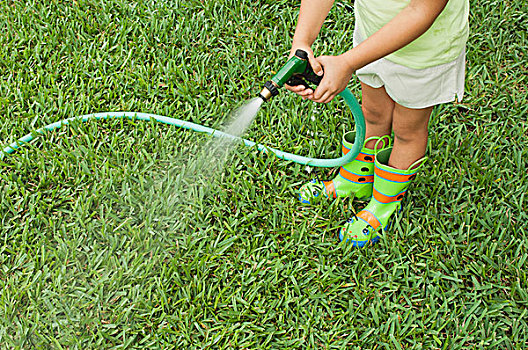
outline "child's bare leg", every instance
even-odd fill
[[[366,138],[374,136],[381,136],[390,134],[392,123],[392,116],[395,103],[386,92],[384,87],[378,88],[373,88],[361,82],[362,92],[362,109],[364,114],[366,125]],[[371,140],[365,145],[369,148],[373,148],[376,140]]]
[[[413,163],[424,156],[426,151],[428,135],[428,123],[433,107],[421,109],[410,109],[395,103],[393,113],[392,126],[394,133],[394,143],[392,152],[389,161],[389,166],[399,169],[407,169]]]

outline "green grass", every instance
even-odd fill
[[[0,162],[0,348],[31,348],[296,349],[526,349],[528,340],[528,290],[526,268],[528,253],[528,176],[527,7],[523,1],[472,1],[471,34],[468,46],[466,94],[463,104],[448,104],[437,109],[432,120],[428,165],[414,184],[407,205],[393,231],[370,249],[356,250],[338,244],[336,227],[364,203],[345,201],[305,208],[296,201],[296,189],[310,177],[303,167],[241,148],[208,190],[197,190],[188,204],[174,199],[183,166],[206,140],[203,136],[160,124],[128,121],[105,121],[74,125],[48,134]],[[3,146],[45,124],[84,113],[122,110],[152,112],[219,127],[233,108],[254,95],[287,55],[299,4],[291,1],[56,1],[5,1],[0,1],[0,138]],[[284,94],[262,109],[247,137],[274,147],[317,157],[337,157],[341,134],[352,127],[347,109],[339,102],[321,107]],[[314,49],[319,54],[340,53],[352,43],[353,16],[348,2],[337,2]]]

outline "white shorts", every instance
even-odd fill
[[[365,84],[374,88],[384,87],[388,95],[397,103],[405,107],[413,109],[420,109],[443,103],[451,102],[455,100],[462,101],[464,93],[465,67],[465,49],[454,61],[425,69],[413,69],[392,62],[383,58],[373,62],[356,71],[359,80]],[[362,41],[357,29],[354,29],[354,48]]]

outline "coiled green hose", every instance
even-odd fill
[[[92,119],[119,119],[123,118],[149,121],[153,119],[159,122],[211,135],[215,137],[225,137],[238,140],[250,147],[256,147],[259,151],[266,152],[271,152],[281,159],[315,167],[338,167],[347,163],[355,159],[363,145],[365,134],[365,124],[363,114],[360,106],[356,99],[348,88],[339,94],[344,100],[352,112],[356,126],[356,138],[352,148],[346,155],[339,158],[331,159],[317,159],[293,154],[269,147],[207,127],[190,122],[174,118],[147,113],[127,112],[113,112],[97,113],[70,118],[47,125],[19,139],[15,142],[6,147],[0,155],[0,161],[6,154],[11,154],[23,145],[33,140],[38,134],[42,134],[46,131],[56,129],[68,124],[72,121],[78,121],[85,122]]]

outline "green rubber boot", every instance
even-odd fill
[[[396,210],[401,210],[401,202],[406,192],[408,187],[425,161],[426,157],[419,159],[406,170],[395,169],[387,165],[392,149],[388,148],[379,151],[376,155],[374,172],[373,193],[372,198],[368,205],[355,216],[347,221],[340,231],[339,236],[341,241],[345,239],[347,242],[351,242],[353,246],[362,247],[369,242],[376,243],[379,239],[378,233],[382,230],[388,231],[389,222],[392,215]]]
[[[340,168],[339,173],[333,180],[327,181],[321,181],[318,179],[314,179],[300,188],[299,199],[302,203],[308,204],[312,204],[322,197],[331,198],[354,196],[358,198],[369,198],[372,194],[372,190],[374,166],[374,160],[377,149],[382,149],[390,146],[390,135],[386,135],[380,137],[376,136],[368,138],[364,141],[364,145],[369,141],[373,140],[377,140],[376,145],[373,150],[364,146],[358,155],[352,162],[346,164]],[[351,148],[355,139],[355,132],[348,132],[343,136],[342,147],[342,154],[346,155]]]

